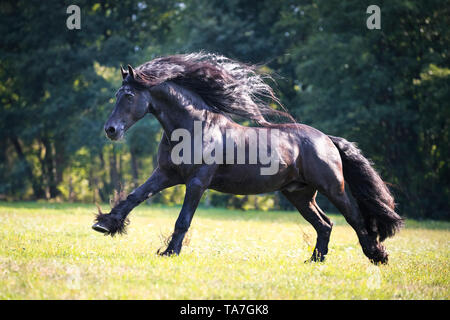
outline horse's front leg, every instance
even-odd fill
[[[178,178],[163,170],[156,168],[151,177],[143,184],[130,193],[125,200],[121,201],[113,208],[109,214],[105,214],[99,213],[92,228],[97,231],[109,235],[113,236],[118,233],[121,234],[125,232],[125,228],[127,224],[127,217],[131,210],[144,201],[153,195],[164,189],[175,185],[181,182]]]
[[[176,222],[174,231],[171,238],[170,242],[166,250],[159,254],[161,255],[178,255],[181,250],[184,237],[190,226],[193,216],[201,198],[204,192],[207,188],[207,185],[198,178],[197,177],[186,183],[186,192],[182,208],[178,218]]]

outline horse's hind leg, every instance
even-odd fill
[[[329,217],[325,214],[321,208],[320,208],[315,200],[315,196],[314,198],[314,205],[316,209],[322,218],[326,222],[331,226],[333,226],[333,224]]]
[[[328,245],[333,223],[331,221],[320,209],[315,201],[315,197],[317,192],[314,188],[309,188],[299,191],[290,192],[284,189],[282,192],[285,196],[298,210],[307,221],[312,224],[317,233],[317,239],[315,248],[312,256],[309,260],[314,261],[323,261],[328,251]]]
[[[358,207],[355,203],[351,202],[344,189],[339,188],[325,193],[325,194],[329,199],[344,216],[346,220],[353,228],[356,232],[365,255],[374,263],[388,263],[388,255],[382,245],[378,241],[375,234],[368,231],[365,225],[364,219]]]
[[[364,253],[369,259],[375,263],[381,262],[386,263],[388,259],[387,254],[382,246],[378,241],[375,234],[367,229],[365,220],[357,204],[351,201],[345,189],[345,179],[343,173],[342,161],[338,151],[329,139],[320,140],[320,139],[311,144],[312,149],[304,149],[303,160],[303,175],[308,183],[313,186],[330,200],[345,218],[346,220],[356,232]]]

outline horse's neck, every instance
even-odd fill
[[[195,122],[204,122],[208,127],[212,125],[223,125],[231,120],[223,115],[215,113],[211,109],[203,100],[200,96],[195,93],[176,84],[168,82],[161,85],[151,91],[154,100],[157,106],[154,115],[159,121],[165,132],[168,137],[172,137],[172,132],[177,129],[186,129],[192,134],[194,131]]]
[[[175,129],[185,129],[192,133],[194,129],[194,125],[195,121],[208,121],[209,115],[211,113],[204,104],[203,100],[197,96],[175,84],[168,83],[159,86],[151,91],[155,106],[154,115],[159,121],[168,137],[170,137]]]

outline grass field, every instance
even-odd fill
[[[450,222],[420,221],[407,220],[406,228],[395,237],[385,242],[390,255],[390,264],[378,267],[371,265],[362,252],[355,234],[340,215],[330,215],[335,224],[330,243],[330,250],[325,263],[303,263],[311,254],[315,240],[315,230],[296,212],[246,212],[222,209],[198,209],[180,257],[159,257],[154,253],[163,246],[164,237],[170,234],[179,211],[178,207],[154,207],[142,205],[131,214],[128,234],[122,237],[106,237],[90,229],[96,208],[91,205],[34,203],[0,203],[0,299],[448,299],[450,295],[450,273]]]

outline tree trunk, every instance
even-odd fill
[[[120,189],[120,180],[117,165],[117,157],[115,149],[115,147],[113,147],[109,156],[110,168],[110,179],[113,189],[119,191]]]
[[[21,162],[24,163],[26,176],[31,181],[34,196],[36,199],[40,199],[45,197],[45,193],[44,190],[36,177],[33,175],[30,164],[28,162],[24,154],[18,138],[15,136],[9,136],[10,139]]]
[[[63,175],[65,164],[65,158],[66,160],[64,146],[62,142],[64,141],[64,138],[61,138],[61,139],[54,143],[54,151],[55,151],[54,155],[55,171],[55,176],[56,184],[59,185],[63,180]]]
[[[106,165],[104,157],[103,151],[101,148],[98,153],[100,161],[101,174],[100,178],[103,186],[101,190],[100,191],[100,197],[102,202],[107,202],[108,200],[109,195],[111,192],[111,186],[109,182],[107,180],[107,174]]]
[[[72,178],[70,175],[69,180],[69,193],[68,198],[69,202],[74,202],[76,199],[76,195],[73,188]]]
[[[50,198],[54,198],[59,194],[59,190],[57,189],[56,172],[54,158],[54,151],[51,143],[47,137],[41,138],[41,140],[45,148],[44,164],[46,168],[47,181],[48,185],[49,193]]]
[[[136,155],[134,151],[133,153],[133,150],[130,150],[131,160],[131,165],[133,181],[133,188],[137,188],[139,186],[138,179],[139,176],[138,171],[138,160]]]

